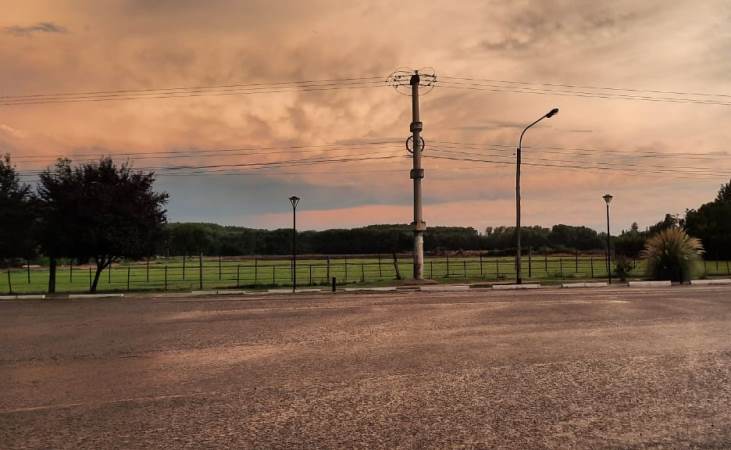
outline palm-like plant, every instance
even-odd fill
[[[673,227],[661,231],[647,240],[642,256],[647,259],[647,266],[648,276],[656,280],[689,281],[699,268],[702,253],[704,252],[701,240],[689,236],[682,228]]]

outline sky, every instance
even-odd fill
[[[731,139],[731,58],[731,4],[726,1],[488,1],[482,0],[438,1],[220,0],[0,1],[0,153],[9,153],[28,182],[60,156],[79,162],[107,155],[158,174],[157,188],[169,192],[168,219],[274,229],[291,225],[290,195],[299,195],[298,228],[319,229],[412,222],[411,162],[404,147],[411,119],[411,99],[385,82],[395,70],[434,72],[437,84],[421,96],[421,119],[424,124],[424,218],[428,225],[495,226],[515,223],[515,181],[514,148],[523,127],[556,106],[561,113],[529,130],[524,139],[522,182],[523,225],[572,224],[605,229],[604,193],[612,193],[612,227],[619,231],[636,222],[643,227],[711,200],[731,175],[727,144]],[[16,96],[243,85],[257,82],[261,92],[218,90],[226,95],[138,95],[136,99],[19,104]],[[307,80],[328,80],[317,90],[271,88]],[[250,164],[285,162],[290,165],[263,167]],[[322,162],[291,165],[299,159]],[[199,169],[170,171],[180,165]]]

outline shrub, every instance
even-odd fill
[[[622,282],[626,281],[629,275],[633,268],[632,260],[621,254],[616,256],[615,271],[616,274]]]
[[[643,257],[647,259],[647,270],[648,276],[656,280],[687,281],[691,279],[698,269],[703,249],[701,242],[696,238],[691,237],[682,229],[678,227],[672,227],[659,232],[648,240],[642,253]]]

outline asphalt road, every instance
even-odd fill
[[[446,293],[355,294],[284,297],[179,298],[0,302],[0,448],[445,448],[731,448],[731,289],[677,287],[669,289],[546,290],[525,292],[478,291]]]

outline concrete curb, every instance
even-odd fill
[[[492,286],[492,289],[499,290],[514,290],[533,289],[537,289],[542,286],[539,284],[497,284]]]
[[[464,291],[468,291],[471,287],[469,285],[438,285],[434,286],[420,286],[419,289],[420,291],[435,292],[445,292]]]
[[[0,296],[0,300],[20,300],[29,299],[27,300],[34,299],[45,299],[47,295],[41,294],[20,294],[18,295],[6,295]]]
[[[690,283],[692,285],[697,285],[701,286],[708,285],[724,285],[731,284],[731,279],[708,279],[704,280],[691,280]]]
[[[565,283],[560,286],[563,288],[591,288],[608,287],[608,283],[606,282],[590,282],[586,283]]]
[[[217,295],[219,291],[215,290],[198,290],[196,291],[192,291],[191,294],[195,296],[196,295]]]
[[[668,280],[664,281],[631,281],[628,283],[629,287],[668,287],[672,286],[672,282]]]
[[[84,299],[105,298],[123,298],[125,295],[122,293],[112,293],[110,294],[69,294],[68,297],[70,299]]]
[[[394,286],[392,287],[373,287],[367,288],[369,287],[357,288],[344,288],[343,290],[346,292],[384,292],[395,291],[398,289]]]

